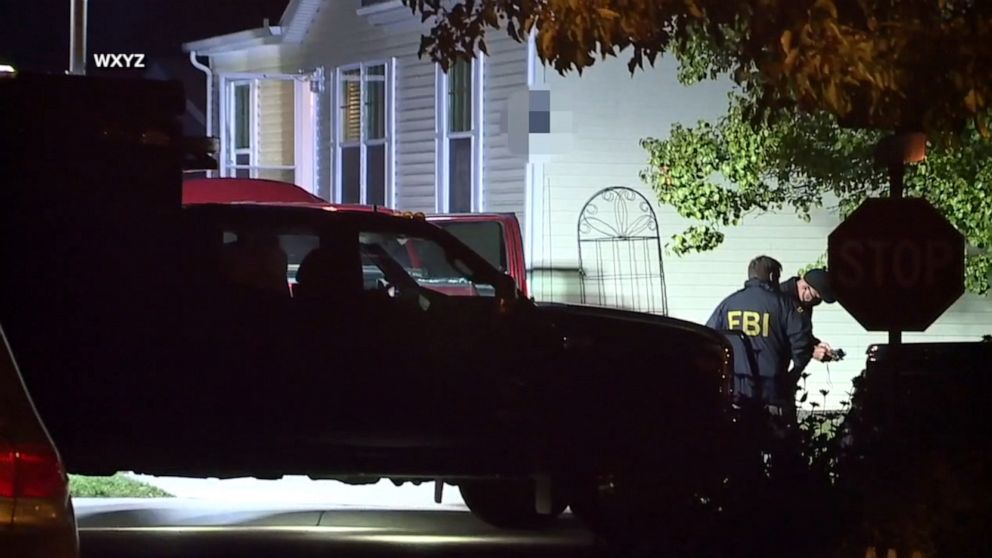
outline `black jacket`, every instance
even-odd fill
[[[786,404],[793,401],[795,385],[812,356],[812,338],[810,321],[797,312],[791,301],[774,286],[764,281],[753,279],[745,282],[745,287],[726,298],[715,310],[706,325],[717,330],[733,330],[743,332],[749,342],[754,354],[758,374],[762,379],[762,398],[769,403]],[[748,356],[739,350],[735,350],[735,373],[746,376],[751,374],[752,368]],[[789,367],[790,360],[793,366],[790,372]]]
[[[798,293],[798,284],[799,276],[791,278],[779,285],[782,293],[790,302],[795,310],[800,313],[803,318],[810,322],[809,326],[812,346],[818,345],[821,341],[812,334],[812,318],[813,310],[816,304],[810,304],[801,300]]]

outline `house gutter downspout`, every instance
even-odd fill
[[[205,132],[207,137],[213,137],[213,110],[212,112],[213,104],[212,94],[213,92],[213,73],[209,66],[198,61],[196,51],[190,51],[190,61],[193,66],[204,73],[206,77],[206,106],[205,110],[206,120],[206,128]],[[207,176],[212,177],[213,171],[207,171]]]

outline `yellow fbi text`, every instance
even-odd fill
[[[741,331],[747,335],[752,337],[761,336],[766,337],[769,335],[770,323],[770,315],[767,313],[762,313],[751,311],[741,311],[729,311],[727,315],[728,329]]]

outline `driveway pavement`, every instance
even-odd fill
[[[210,500],[216,502],[251,502],[313,504],[332,506],[427,510],[450,508],[465,509],[457,487],[445,484],[442,505],[434,503],[434,482],[423,483],[418,486],[408,483],[399,487],[387,480],[365,485],[350,485],[337,481],[310,479],[304,476],[286,476],[279,480],[262,480],[251,478],[221,479],[196,479],[180,477],[158,477],[130,474],[133,478],[160,488],[178,498]]]

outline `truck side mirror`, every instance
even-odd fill
[[[218,169],[218,164],[216,159],[216,155],[219,151],[219,141],[213,137],[185,137],[182,144],[183,152],[183,171],[215,170]]]
[[[495,282],[494,286],[496,291],[496,296],[502,311],[507,311],[516,306],[520,295],[516,282],[509,274],[501,274]]]
[[[498,294],[501,296],[508,296],[514,298],[516,298],[517,285],[515,279],[508,274],[502,273],[497,281],[495,286]]]

